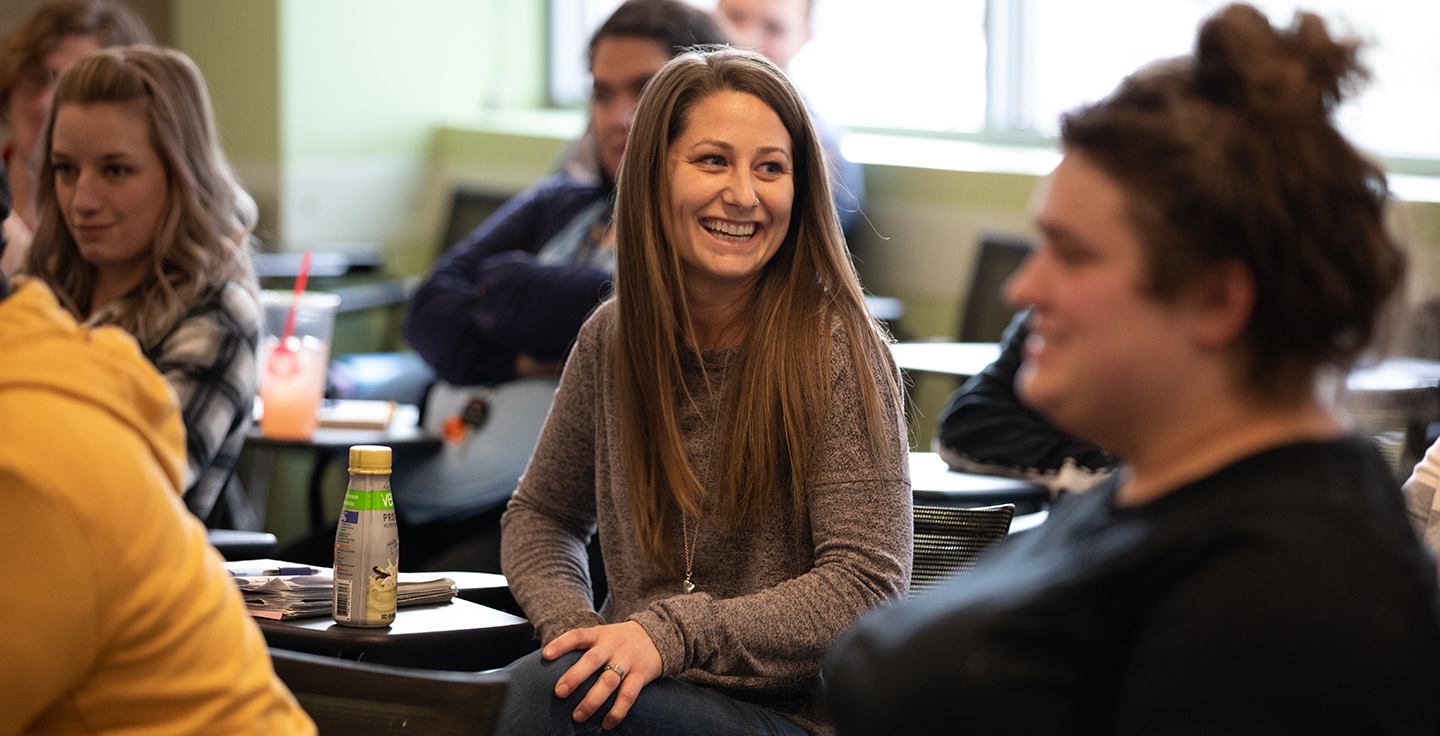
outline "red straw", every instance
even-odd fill
[[[308,249],[303,254],[294,289],[294,297],[288,314],[286,323],[281,340],[281,344],[288,346],[288,340],[292,335],[297,312],[308,278],[311,261],[311,253]]]

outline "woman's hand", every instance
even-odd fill
[[[610,668],[604,669],[572,715],[578,723],[587,720],[618,689],[615,703],[602,722],[603,729],[614,729],[623,720],[644,686],[661,675],[662,665],[658,650],[644,629],[636,622],[628,621],[623,623],[572,630],[558,637],[543,649],[542,656],[547,660],[552,660],[570,651],[580,649],[589,650],[558,681],[554,691],[557,697],[565,698],[598,670],[612,664],[622,671],[623,675]]]

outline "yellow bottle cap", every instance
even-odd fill
[[[386,446],[370,445],[358,445],[350,447],[349,454],[349,472],[363,474],[387,474],[391,472],[391,448]]]

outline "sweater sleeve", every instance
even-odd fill
[[[1414,529],[1433,554],[1440,554],[1440,495],[1436,492],[1440,484],[1440,441],[1431,446],[1403,486],[1407,514]]]
[[[994,362],[968,381],[949,398],[942,410],[934,448],[953,470],[1019,478],[1046,485],[1054,492],[1086,490],[1110,472],[1114,461],[1098,447],[1066,435],[1034,410],[1023,404],[1015,393],[1014,381],[1023,361],[1023,344],[1029,332],[1024,322],[1026,313],[1021,311],[1006,330],[1001,342],[1001,354]]]
[[[562,361],[583,321],[608,290],[611,276],[603,270],[579,265],[540,265],[534,257],[547,241],[584,207],[574,191],[552,182],[511,199],[473,233],[444,256],[413,297],[403,329],[404,337],[446,381],[457,384],[494,382],[514,379],[514,359],[522,353],[544,361]]]
[[[502,519],[501,565],[514,596],[536,628],[537,636],[544,644],[568,630],[599,625],[605,622],[594,609],[586,546],[597,527],[595,504],[595,408],[597,401],[600,353],[597,346],[596,320],[591,320],[580,332],[575,350],[566,363],[554,401],[530,463]]]
[[[858,381],[847,343],[832,342],[833,387],[817,444],[812,451],[807,513],[813,547],[813,566],[804,573],[766,589],[732,598],[720,598],[704,592],[661,599],[630,617],[644,627],[658,648],[667,677],[694,669],[708,674],[712,685],[746,688],[802,687],[818,675],[822,659],[838,635],[866,611],[883,602],[903,596],[908,587],[912,558],[912,504],[903,421],[898,403],[882,377],[898,373],[889,355],[871,355],[886,432],[872,443],[863,409]]]

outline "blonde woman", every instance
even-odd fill
[[[822,657],[835,637],[862,612],[907,590],[911,557],[911,502],[896,373],[881,330],[869,317],[830,203],[824,155],[802,102],[779,68],[752,52],[726,50],[681,55],[646,86],[621,168],[618,193],[616,292],[582,328],[533,459],[503,521],[503,566],[517,599],[535,625],[544,649],[514,665],[500,733],[587,733],[620,725],[659,733],[821,733],[828,728],[812,701]],[[598,528],[610,594],[598,611],[593,606],[583,549]]]
[[[44,154],[37,199],[39,220],[25,270],[49,283],[63,306],[87,325],[114,324],[131,333],[180,397],[187,442],[186,497],[191,510],[210,510],[231,476],[249,420],[256,389],[256,349],[260,325],[250,241],[256,213],[253,202],[236,183],[218,144],[206,87],[195,64],[177,51],[136,46],[98,51],[79,60],[61,76],[42,142]]]

